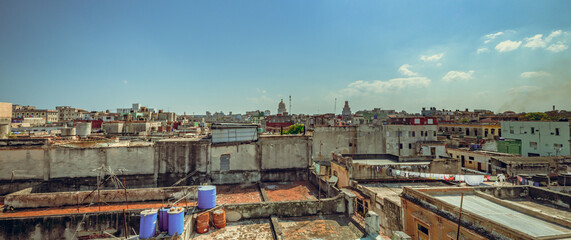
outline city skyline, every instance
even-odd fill
[[[51,2],[0,2],[0,81],[4,87],[0,88],[0,101],[51,109],[58,105],[101,111],[127,107],[134,103],[174,112],[203,114],[207,111],[243,113],[254,110],[269,110],[274,114],[281,98],[285,100],[288,112],[313,114],[333,112],[336,98],[337,102],[336,113],[340,113],[344,102],[348,100],[353,111],[377,108],[417,113],[425,106],[440,109],[488,109],[497,113],[509,110],[520,112],[549,111],[554,104],[559,109],[571,109],[570,52],[568,48],[571,38],[568,14],[571,4],[565,1],[440,2],[435,3],[370,1],[356,2],[175,2],[171,5],[130,1],[117,2],[105,1],[94,3],[67,1]],[[288,101],[291,94],[293,112]]]

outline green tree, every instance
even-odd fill
[[[523,117],[527,120],[536,121],[547,121],[551,120],[549,116],[545,113],[539,112],[534,112],[530,113],[528,113]]]
[[[304,129],[304,125],[302,124],[293,124],[295,125],[291,125],[287,130],[283,130],[283,134],[298,134],[303,133]]]

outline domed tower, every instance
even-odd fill
[[[284,102],[282,98],[281,101],[278,106],[278,112],[277,110],[278,114],[279,114],[283,115],[286,111],[287,112],[285,103]]]

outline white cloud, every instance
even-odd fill
[[[476,72],[472,70],[471,70],[467,72],[455,71],[450,71],[441,79],[445,82],[460,81],[466,81],[470,79],[473,79],[473,74]]]
[[[536,72],[525,72],[521,73],[520,77],[524,78],[528,78],[545,77],[552,75],[548,73],[543,71],[538,71]]]
[[[262,94],[266,94],[268,92],[265,90],[261,90],[263,89],[256,88],[256,90],[257,92]]]
[[[444,53],[439,53],[441,54],[435,54],[430,56],[426,56],[424,55],[420,57],[421,60],[425,62],[431,62],[440,60],[444,55]]]
[[[525,38],[526,44],[525,43],[524,47],[535,49],[536,48],[545,48],[547,44],[542,38],[543,35],[541,34],[536,34],[535,36],[531,37]]]
[[[552,52],[560,52],[565,50],[568,49],[568,46],[562,42],[561,41],[557,41],[559,42],[553,44],[548,47],[547,46],[547,50],[551,51]]]
[[[485,47],[481,48],[480,47],[477,51],[478,54],[489,52],[489,49]]]
[[[499,52],[507,52],[515,50],[520,46],[522,42],[521,41],[517,41],[505,40],[507,41],[500,42],[500,43],[496,45],[495,49]]]
[[[562,34],[562,30],[555,30],[557,31],[553,31],[547,38],[546,36],[546,42],[550,42],[553,38],[557,37]]]
[[[487,40],[484,41],[484,43],[487,43],[499,36],[505,34],[502,32],[496,32],[498,33],[488,34],[484,36]]]
[[[557,30],[552,32],[544,39],[542,34],[536,34],[535,36],[531,37],[525,38],[526,44],[523,46],[525,47],[534,49],[539,48],[546,48],[547,46],[547,50],[554,52],[558,52],[566,50],[568,47],[566,44],[560,41],[556,42],[557,43],[551,44],[548,48],[547,45],[555,38],[556,38],[562,34],[564,32],[561,30]]]
[[[418,73],[413,72],[407,68],[413,67],[411,65],[407,64],[403,64],[398,70],[402,75],[409,76],[418,76]]]
[[[410,77],[406,78],[399,78],[391,79],[387,81],[376,80],[372,81],[364,81],[360,80],[349,84],[346,88],[341,91],[343,94],[350,95],[358,95],[362,94],[371,93],[376,94],[391,91],[399,90],[408,87],[426,87],[430,84],[431,80],[425,77]]]

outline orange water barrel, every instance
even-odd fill
[[[225,211],[222,209],[218,209],[213,212],[213,216],[214,224],[216,228],[223,228],[226,226]]]
[[[204,233],[208,232],[209,228],[209,213],[207,212],[200,215],[198,215],[196,222],[196,232],[199,233]]]

